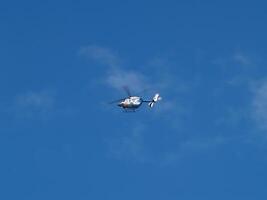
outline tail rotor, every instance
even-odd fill
[[[155,94],[152,100],[148,103],[149,107],[151,107],[152,108],[156,102],[160,101],[162,98],[158,93],[156,94]]]

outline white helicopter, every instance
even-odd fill
[[[110,102],[110,104],[117,103],[118,103],[117,105],[122,108],[126,111],[134,111],[139,108],[142,104],[142,103],[147,102],[149,107],[152,108],[156,102],[157,102],[162,99],[160,95],[157,92],[152,99],[153,100],[144,100],[139,96],[135,96],[131,95],[130,90],[129,91],[128,87],[123,87],[128,96],[128,97],[120,99]]]

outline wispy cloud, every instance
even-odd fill
[[[151,87],[167,91],[168,90],[172,90],[172,92],[183,92],[188,91],[192,84],[179,80],[179,77],[174,77],[168,66],[172,64],[166,59],[158,57],[149,60],[141,67],[145,70],[140,71],[135,68],[131,68],[123,63],[121,58],[116,51],[112,50],[112,49],[95,45],[90,45],[81,48],[79,52],[81,56],[82,55],[104,66],[102,67],[107,71],[103,75],[104,83],[113,88],[119,90],[124,86],[128,86],[135,91],[139,91],[145,89],[151,88]],[[145,73],[146,70],[149,73]],[[175,87],[172,86],[175,85]]]
[[[105,72],[102,79],[106,85],[120,91],[123,86],[128,85],[133,90],[138,91],[149,86],[151,84],[161,92],[163,92],[163,101],[150,112],[144,113],[149,116],[151,121],[160,118],[163,123],[173,130],[183,130],[183,120],[193,114],[192,104],[194,96],[193,92],[197,89],[200,83],[198,78],[184,80],[176,76],[172,70],[177,66],[172,63],[167,59],[157,57],[150,59],[140,68],[131,68],[128,66],[124,66],[122,60],[116,52],[111,49],[97,46],[88,46],[81,49],[80,53],[98,63],[104,67]],[[177,141],[177,146],[171,150],[165,149],[161,152],[147,151],[148,147],[147,140],[145,133],[150,129],[141,123],[130,127],[128,134],[115,138],[108,139],[108,152],[113,158],[143,162],[151,162],[164,165],[168,165],[177,162],[182,158],[215,149],[236,139],[240,136],[229,133],[222,134],[216,133],[212,136],[200,139],[193,136],[188,136],[184,141]],[[233,87],[233,89],[245,89],[249,93],[248,87],[250,83],[254,78],[250,72],[253,71],[254,60],[246,54],[238,51],[225,58],[215,59],[212,64],[219,66],[218,73],[222,73],[223,78],[219,80],[218,86],[211,87],[211,90],[217,90],[219,86],[221,90],[225,95],[225,87]],[[254,88],[252,104],[252,115],[255,121],[261,129],[267,130],[267,81],[263,81],[258,86]],[[249,119],[247,110],[249,106],[243,109],[242,104],[238,108],[230,103],[225,106],[226,110],[224,114],[221,114],[221,118],[213,121],[215,126],[227,126],[231,128],[244,121]],[[246,141],[247,137],[243,135],[242,141]],[[240,98],[240,96],[235,96],[235,98]],[[184,126],[189,126],[186,122]]]
[[[39,120],[44,120],[44,121],[53,119],[57,116],[66,117],[70,117],[74,115],[74,114],[78,112],[77,108],[72,106],[68,106],[60,104],[59,98],[59,94],[55,90],[47,89],[41,90],[28,90],[17,94],[10,97],[9,101],[1,102],[0,107],[3,107],[1,114],[4,114],[7,118],[7,116],[19,121],[22,120],[30,120],[34,119]]]
[[[23,94],[18,95],[15,100],[16,104],[21,107],[30,107],[40,109],[46,109],[52,107],[54,103],[54,99],[50,93],[44,91],[38,92],[34,92],[30,91]]]
[[[108,153],[109,157],[119,160],[123,160],[133,162],[154,164],[154,165],[163,167],[177,164],[184,159],[188,157],[198,155],[205,154],[210,151],[215,151],[220,148],[224,145],[227,144],[234,139],[221,136],[217,136],[213,137],[197,139],[198,138],[190,138],[186,140],[182,141],[177,141],[177,145],[175,149],[170,150],[166,149],[162,149],[161,151],[157,151],[153,150],[147,141],[148,137],[144,137],[148,127],[142,125],[136,127],[125,136],[119,138],[111,139],[107,140],[108,148]]]
[[[194,138],[195,139],[189,139],[179,143],[178,146],[178,150],[164,153],[160,160],[159,164],[163,166],[166,166],[171,165],[178,162],[184,158],[190,156],[194,155],[198,155],[212,150],[213,151],[217,149],[223,145],[228,143],[230,140],[230,138],[223,137],[220,136],[214,137],[198,139]]]
[[[251,64],[252,64],[251,60],[248,56],[243,53],[239,51],[240,52],[236,52],[233,56],[233,61],[237,62],[238,63],[243,66],[247,66]]]
[[[80,54],[87,57],[87,58],[91,59],[105,67],[106,71],[104,79],[104,83],[113,88],[117,90],[121,90],[123,86],[128,86],[133,90],[138,91],[142,88],[146,87],[147,85],[146,80],[146,76],[143,74],[133,69],[126,69],[126,68],[122,66],[122,60],[119,56],[114,50],[104,47],[93,45],[88,45],[90,46],[82,47],[80,50]]]
[[[183,80],[176,76],[174,74],[171,69],[177,66],[172,63],[166,58],[162,58],[158,56],[147,60],[142,66],[142,71],[140,66],[137,71],[137,68],[130,68],[129,66],[125,66],[121,61],[123,60],[119,56],[114,50],[105,47],[95,46],[88,46],[81,48],[80,52],[84,55],[98,63],[102,65],[104,64],[103,69],[105,70],[103,77],[97,78],[103,80],[102,84],[104,83],[108,86],[113,88],[121,92],[123,86],[127,86],[131,89],[134,94],[143,90],[146,89],[153,93],[158,92],[163,96],[163,100],[164,101],[160,102],[161,106],[154,109],[158,114],[167,113],[169,114],[167,115],[172,121],[180,119],[180,115],[189,114],[184,109],[188,106],[183,105],[182,101],[178,102],[176,98],[192,90],[194,83],[190,80]],[[170,94],[171,98],[164,97],[166,95]],[[150,96],[145,98],[152,98],[153,94]],[[177,124],[175,121],[173,124]]]
[[[230,86],[238,88],[240,92],[240,90],[245,90],[248,92],[244,95],[247,95],[246,99],[251,99],[251,102],[248,100],[246,104],[244,104],[242,108],[231,107],[228,111],[229,111],[226,117],[228,122],[236,122],[242,120],[240,119],[252,120],[256,123],[258,128],[262,130],[267,130],[267,81],[265,73],[259,74],[258,72],[262,70],[262,65],[265,65],[263,60],[258,56],[251,54],[245,53],[241,50],[234,52],[231,56],[219,59],[215,63],[222,67],[225,75],[224,81]],[[239,96],[238,96],[234,98],[242,98]],[[244,96],[242,97],[244,99]]]
[[[261,59],[260,59],[253,55],[248,53],[246,53],[240,50],[231,53],[230,55],[222,57],[219,57],[213,60],[211,63],[217,66],[221,73],[223,74],[225,82],[226,83],[230,86],[235,86],[233,87],[240,86],[242,87],[245,86],[247,87],[248,83],[253,80],[253,75],[255,75],[255,71],[260,68],[259,67],[262,63]]]
[[[258,72],[265,72],[264,68],[265,64],[263,60],[258,56],[252,54],[248,54],[241,51],[237,51],[230,56],[220,60],[217,64],[221,66],[225,75],[224,78],[225,83],[228,85],[229,89],[236,92],[232,99],[239,99],[240,103],[239,105],[225,105],[226,109],[224,115],[221,119],[217,120],[216,123],[221,123],[225,125],[234,127],[239,126],[243,123],[246,123],[246,127],[250,126],[251,130],[247,130],[248,134],[245,136],[247,140],[255,140],[256,136],[262,139],[257,133],[264,132],[267,130],[267,83],[266,74]],[[225,93],[225,89],[221,91]]]
[[[112,87],[119,90],[124,86],[129,86],[131,90],[138,91],[140,91],[144,89],[144,88],[148,88],[147,79],[148,78],[144,75],[138,72],[131,70],[133,71],[128,71],[117,68],[118,69],[114,69],[108,72],[108,74],[106,78],[106,82]]]
[[[144,136],[145,126],[141,124],[137,124],[131,129],[129,129],[129,131],[126,136],[124,136],[117,138],[113,138],[106,141],[108,145],[108,152],[109,156],[116,159],[125,160],[130,160],[136,162],[148,162],[149,160],[150,159],[145,150],[145,143]]]
[[[254,88],[253,95],[254,95],[252,101],[252,116],[255,121],[259,127],[259,128],[263,130],[267,130],[267,80],[264,80]]]
[[[91,45],[83,47],[82,47],[79,52],[79,54],[100,63],[109,67],[117,67],[119,66],[121,62],[119,58],[116,53],[112,50],[108,48],[95,45]]]
[[[148,60],[140,68],[132,68],[124,65],[119,55],[112,50],[107,48],[96,46],[88,46],[81,49],[81,54],[101,65],[104,70],[103,76],[97,78],[102,80],[106,85],[115,89],[121,91],[123,86],[128,86],[135,93],[147,88],[150,91],[162,93],[163,99],[155,108],[144,114],[149,119],[153,121],[160,119],[164,124],[167,124],[172,131],[177,129],[181,130],[180,127],[184,118],[191,114],[190,103],[181,97],[191,92],[195,86],[192,80],[184,80],[179,77],[171,70],[178,66],[172,64],[168,59],[161,58],[158,56]],[[117,159],[130,160],[136,162],[142,162],[144,163],[151,162],[156,164],[165,162],[166,158],[161,156],[159,152],[154,152],[149,150],[147,141],[149,141],[147,137],[146,133],[150,131],[143,121],[141,122],[137,120],[138,125],[134,124],[130,125],[129,130],[123,136],[106,139],[106,143],[108,147],[108,152],[111,157]],[[151,96],[145,98],[152,98],[153,94]],[[172,155],[176,154],[176,150]]]
[[[31,117],[35,115],[38,115],[44,117],[48,115],[53,109],[54,111],[55,101],[55,97],[54,93],[46,91],[37,91],[39,92],[27,91],[29,92],[22,93],[16,96],[14,102],[13,110],[14,110],[17,116],[22,117]]]
[[[253,64],[253,60],[252,57],[248,56],[248,55],[241,51],[236,51],[231,54],[227,56],[223,57],[217,57],[216,59],[212,60],[212,64],[214,64],[227,69],[229,70],[229,68],[236,67],[234,68],[240,67],[244,67],[242,68],[249,66]]]

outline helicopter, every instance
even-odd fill
[[[110,102],[110,104],[117,103],[117,106],[121,107],[125,111],[134,111],[139,108],[142,104],[143,103],[148,103],[148,105],[151,109],[155,104],[155,103],[162,99],[162,97],[158,94],[160,93],[156,93],[152,99],[153,100],[144,100],[142,97],[138,96],[133,96],[128,88],[129,87],[123,87],[128,96],[124,98],[123,98]]]

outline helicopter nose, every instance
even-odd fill
[[[122,102],[121,102],[117,104],[117,106],[122,107],[123,103],[122,105]]]

